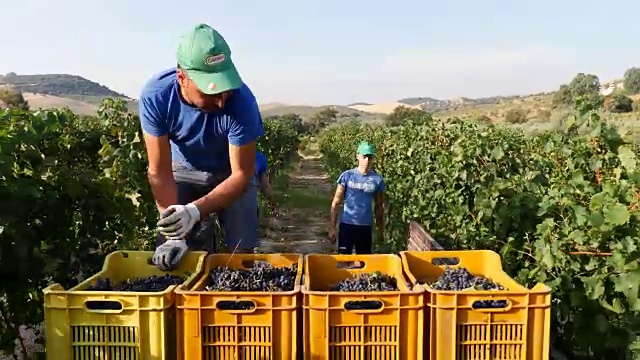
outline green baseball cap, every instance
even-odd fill
[[[366,141],[362,141],[359,145],[357,149],[357,153],[361,155],[374,155],[375,151],[374,152],[374,147]]]
[[[242,87],[242,80],[231,59],[231,50],[222,35],[208,25],[204,24],[198,24],[188,33],[182,37],[177,53],[178,65],[186,72],[188,77],[195,83],[199,90],[206,94],[216,94]]]

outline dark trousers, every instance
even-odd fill
[[[257,208],[257,188],[252,184],[242,196],[231,205],[216,214],[224,230],[225,244],[229,249],[248,250],[257,246],[259,229],[257,213],[254,218],[252,211]],[[230,175],[228,174],[215,174],[189,169],[174,163],[173,172],[177,187],[178,203],[182,205],[192,202],[204,196]],[[212,216],[197,222],[186,238],[187,247],[191,250],[216,253],[215,230]],[[159,245],[165,242],[165,237],[159,234],[157,244]]]
[[[352,254],[355,247],[356,254],[372,254],[372,226],[354,225],[351,224],[339,223],[338,240],[339,254]]]

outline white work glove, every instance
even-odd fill
[[[157,247],[151,261],[162,271],[171,271],[175,269],[188,249],[185,240],[169,240]]]
[[[192,203],[185,205],[175,205],[169,206],[163,214],[163,217],[157,222],[158,230],[167,240],[184,240],[193,227],[200,219],[200,213],[197,207]]]

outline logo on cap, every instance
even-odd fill
[[[212,65],[220,63],[224,61],[225,59],[225,54],[221,54],[217,55],[211,55],[205,58],[205,64],[208,65]]]
[[[216,84],[214,83],[209,83],[208,88],[210,90],[215,90],[216,88]]]

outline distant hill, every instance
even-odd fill
[[[104,98],[109,97],[121,98],[127,100],[129,109],[137,111],[138,106],[136,101],[129,98],[125,95],[112,90],[106,86],[77,75],[61,74],[45,74],[19,75],[12,72],[0,77],[0,86],[8,86],[22,92],[32,109],[60,108],[67,107],[78,114],[89,115],[95,115],[98,106]]]
[[[19,75],[15,73],[9,73],[0,77],[0,85],[10,85],[14,88],[24,93],[32,93],[75,98],[81,101],[84,96],[88,99],[94,98],[117,97],[129,99],[126,95],[113,91],[106,86],[89,80],[77,75],[59,74],[27,75]]]
[[[482,98],[467,98],[463,97],[455,99],[445,100],[441,100],[428,97],[415,97],[398,100],[399,103],[414,106],[418,106],[422,109],[429,112],[434,112],[451,110],[455,110],[464,107],[493,104],[498,104],[506,102],[511,102],[523,98],[539,95],[547,95],[549,94],[540,94],[524,95],[497,96]]]
[[[326,108],[331,107],[338,111],[338,118],[357,118],[363,121],[376,121],[381,120],[384,114],[370,112],[364,111],[347,106],[335,105],[312,106],[306,105],[295,105],[280,103],[268,103],[259,105],[260,111],[263,117],[283,115],[285,114],[294,113],[299,115],[304,119],[308,119],[316,113]]]

